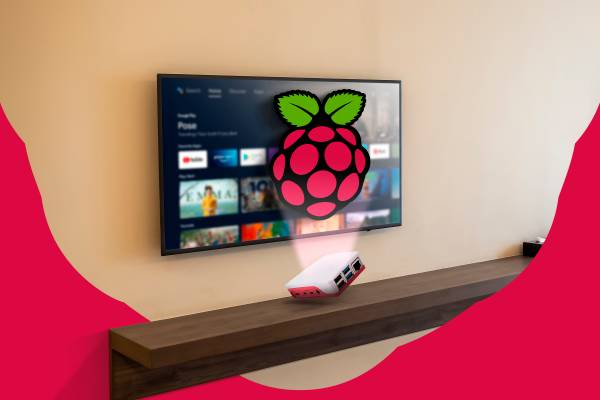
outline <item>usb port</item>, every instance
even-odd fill
[[[338,289],[340,289],[344,286],[346,282],[343,280],[338,283],[337,284]]]
[[[350,272],[350,268],[348,265],[343,271],[344,274],[348,274],[346,273]]]
[[[342,279],[342,276],[340,275],[338,275],[334,280],[336,284]]]

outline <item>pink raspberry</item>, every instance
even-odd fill
[[[318,219],[328,218],[351,201],[358,195],[366,174],[367,168],[368,153],[357,138],[359,134],[352,128],[334,128],[320,125],[309,130],[299,129],[291,132],[285,138],[284,149],[279,151],[273,158],[271,170],[276,188],[284,202]]]
[[[280,198],[285,205],[314,219],[324,219],[330,217],[358,196],[370,164],[369,154],[362,145],[359,133],[349,124],[357,119],[364,107],[364,94],[357,92],[345,90],[332,93],[326,97],[324,111],[320,106],[317,97],[307,92],[291,91],[276,97],[276,104],[280,107],[278,111],[287,122],[299,128],[290,130],[284,137],[279,150],[271,160],[270,171]],[[337,106],[342,103],[342,108],[353,101],[355,107],[347,111],[345,115],[336,115],[341,108]],[[297,109],[289,108],[285,100],[294,100],[292,104]]]

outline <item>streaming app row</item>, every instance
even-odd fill
[[[248,224],[223,226],[199,229],[183,230],[180,235],[180,247],[184,249],[203,247],[278,238],[296,237],[304,235],[349,229],[357,229],[363,227],[400,223],[400,211],[398,207],[390,209],[385,209],[343,213],[337,214],[325,220],[314,220],[307,218],[302,218],[294,220],[282,220],[263,222],[257,222]]]
[[[266,176],[258,176],[254,177],[233,178],[181,181],[179,185],[179,216],[181,220],[196,218],[201,218],[242,213],[243,214],[276,210],[281,209],[272,180]],[[360,195],[353,202],[363,202],[380,199],[400,199],[400,180],[398,168],[371,168],[366,175]]]
[[[178,166],[180,170],[192,169],[221,168],[225,168],[253,166],[259,166],[266,165],[277,152],[279,148],[273,147],[267,148],[243,148],[239,149],[233,148],[206,150],[183,150],[178,152]],[[367,149],[372,160],[395,158],[399,158],[399,146],[391,146],[390,143],[374,143],[362,145]]]

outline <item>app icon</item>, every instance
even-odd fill
[[[392,158],[400,158],[400,147],[398,143],[395,143],[392,147],[391,152]]]
[[[398,168],[394,168],[391,170],[392,174],[392,181],[391,194],[392,198],[396,199],[400,198],[400,169]]]
[[[390,147],[389,143],[375,143],[369,145],[369,154],[372,160],[373,159],[386,159],[390,158]]]
[[[240,150],[240,166],[258,166],[266,164],[266,148],[246,148]]]
[[[179,169],[200,169],[207,168],[207,150],[198,150],[196,151],[179,151],[178,156],[178,161]]]
[[[211,165],[215,167],[238,167],[238,153],[237,149],[216,149],[211,152]]]
[[[277,147],[269,147],[268,150],[268,161],[270,162],[275,154],[279,151],[279,148]]]

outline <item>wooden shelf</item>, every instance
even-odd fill
[[[111,399],[134,399],[305,358],[438,326],[446,322],[474,303],[496,292],[512,280],[527,266],[531,258],[517,256],[351,286],[341,297],[335,298],[301,300],[288,297],[110,330],[111,362]]]

